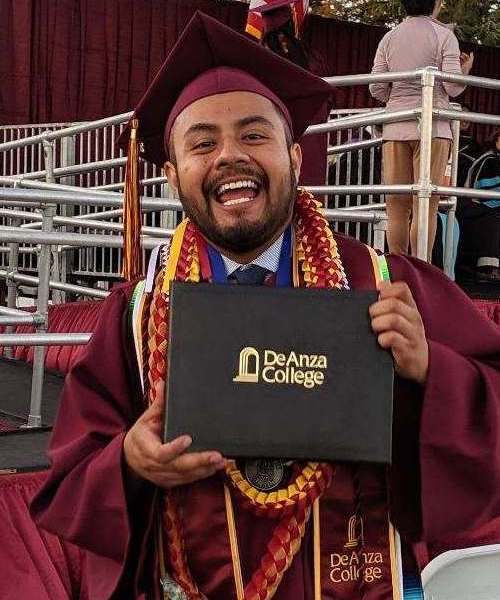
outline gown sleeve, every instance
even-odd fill
[[[142,543],[140,539],[132,541],[134,537],[144,537],[143,527],[148,518],[153,499],[153,486],[142,480],[138,482],[129,477],[124,466],[122,449],[125,433],[143,410],[137,370],[130,356],[132,346],[126,339],[129,328],[127,323],[128,303],[132,287],[121,286],[104,302],[93,337],[66,378],[56,421],[49,446],[50,469],[45,482],[31,504],[31,513],[40,527],[54,533],[88,551],[89,561],[89,586],[99,598],[109,598],[117,586],[132,551]],[[140,510],[136,509],[140,498]]]
[[[426,541],[438,540],[451,533],[473,529],[500,515],[500,327],[481,314],[468,297],[439,270],[421,261],[404,257],[390,257],[392,281],[403,280],[409,284],[423,319],[429,346],[429,372],[425,388],[400,380],[396,385],[395,416],[411,427],[408,431],[395,431],[395,440],[406,448],[402,453],[403,459],[395,457],[395,474],[411,471],[410,462],[405,461],[414,449],[420,476],[410,486],[420,499],[420,538]],[[416,432],[413,450],[410,433],[412,424]],[[398,482],[411,481],[411,473]],[[408,493],[402,489],[401,497]]]

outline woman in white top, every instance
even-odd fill
[[[431,65],[442,71],[460,74],[469,74],[473,61],[473,54],[460,53],[458,41],[452,30],[436,20],[442,6],[442,0],[402,0],[402,4],[408,16],[402,23],[386,34],[379,44],[374,61],[373,73],[409,71]],[[385,184],[408,184],[418,180],[420,152],[420,135],[416,120],[385,124],[383,131],[383,178]],[[408,252],[410,242],[412,255],[417,255],[417,220],[411,218],[415,210],[416,197],[397,195],[386,195],[388,219],[387,238],[390,252],[400,254]],[[419,80],[388,83],[377,83],[369,86],[372,96],[385,103],[388,110],[403,110],[421,107],[421,85]],[[433,183],[443,184],[452,136],[449,121],[435,121],[433,130],[431,179]],[[448,108],[450,96],[455,97],[465,89],[464,85],[435,81],[434,106],[438,108]],[[430,200],[428,257],[431,256],[435,235],[439,197],[432,196]]]

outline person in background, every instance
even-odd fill
[[[460,127],[459,150],[458,156],[457,179],[456,185],[464,188],[469,171],[473,163],[485,151],[472,134],[470,121],[460,121]],[[432,253],[432,264],[444,270],[444,259],[446,239],[445,238],[446,225],[449,214],[447,209],[441,208],[438,212],[437,228],[436,233],[435,242]],[[453,253],[452,257],[453,265],[457,264],[457,254],[459,245],[460,231],[458,219],[455,216],[453,230],[454,232]],[[451,155],[446,170],[446,176],[445,185],[450,185],[452,162]],[[465,113],[470,112],[470,107],[466,105],[462,104],[461,112]],[[454,279],[454,273],[448,273],[451,278]],[[460,206],[460,199],[459,202],[457,206]]]
[[[306,15],[299,15],[297,3],[292,1],[272,0],[264,5],[258,3],[254,10],[250,4],[250,13],[255,12],[261,14],[262,22],[262,36],[259,42],[273,53],[318,76],[324,75],[324,62],[321,57],[312,52],[307,48],[302,39],[302,33],[306,20]],[[311,185],[324,185],[327,178],[327,156],[328,134],[318,134],[303,137],[300,143],[303,157],[303,161],[299,184],[304,186]],[[328,118],[331,102],[325,102],[311,120],[311,124],[326,122]]]
[[[273,52],[301,67],[305,69],[309,69],[309,61],[306,50],[300,38],[297,34],[290,6],[286,5],[263,13],[264,34],[261,41],[263,45]]]
[[[457,214],[461,227],[461,256],[464,267],[473,270],[476,280],[480,282],[492,282],[500,285],[500,136],[500,129],[496,129],[489,143],[489,150],[477,159],[470,168],[465,186],[481,190],[498,191],[498,199],[482,199],[460,198],[457,207]]]
[[[377,49],[372,73],[409,71],[428,66],[436,67],[441,71],[459,74],[469,74],[473,63],[473,54],[460,53],[458,41],[451,29],[436,20],[442,6],[442,0],[402,0],[402,4],[408,16],[403,22],[384,36]],[[385,124],[383,130],[383,178],[385,184],[406,184],[418,181],[420,153],[420,132],[415,120]],[[411,246],[411,254],[415,256],[417,251],[417,219],[412,217],[416,212],[416,197],[397,195],[387,195],[388,230],[387,237],[390,253],[406,254]],[[421,106],[421,84],[419,80],[388,83],[375,83],[370,85],[370,93],[391,111],[411,109]],[[452,136],[448,121],[436,120],[433,125],[431,181],[442,185],[449,156]],[[465,85],[436,81],[433,105],[437,108],[449,108],[449,96],[454,97],[463,92]],[[431,255],[435,237],[439,197],[433,195],[430,202],[428,256]]]
[[[470,121],[460,121],[460,131],[459,150],[458,163],[457,186],[460,187],[464,187],[470,169],[475,160],[476,160],[483,154],[484,150],[482,146],[477,141],[473,135]],[[462,112],[466,113],[471,111],[469,106],[462,104]]]

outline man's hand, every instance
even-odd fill
[[[411,292],[407,284],[403,282],[382,282],[378,285],[379,295],[379,300],[371,306],[369,310],[372,328],[377,335],[379,344],[386,349],[390,349],[394,359],[396,372],[402,377],[415,381],[420,384],[425,384],[427,378],[429,359],[429,352],[423,322]]]
[[[184,453],[192,442],[190,436],[182,436],[169,443],[163,443],[161,438],[164,410],[164,399],[159,399],[149,407],[126,434],[123,445],[125,460],[132,471],[138,475],[165,489],[207,478],[225,466],[225,460],[219,452]]]
[[[460,62],[463,75],[468,75],[472,69],[473,64],[474,60],[474,53],[472,52],[468,53],[464,52],[461,52],[460,57]]]

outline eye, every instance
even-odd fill
[[[261,133],[254,132],[251,132],[244,134],[243,137],[245,140],[252,141],[259,141],[267,139],[267,138],[268,137]]]
[[[204,140],[194,144],[192,147],[192,150],[197,151],[208,151],[212,149],[215,145],[215,142],[212,140]]]

